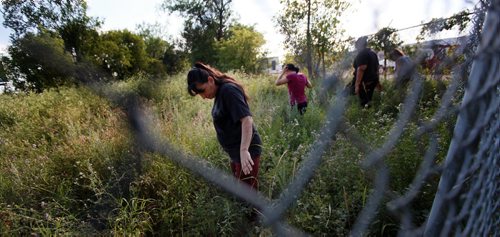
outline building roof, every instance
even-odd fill
[[[437,45],[449,46],[454,45],[460,45],[466,43],[469,37],[467,34],[467,36],[463,36],[455,37],[440,39],[430,40],[412,44],[409,45],[419,45],[423,47],[429,47]]]

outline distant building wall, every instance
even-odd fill
[[[277,74],[281,72],[281,68],[279,58],[277,57],[270,57],[263,59],[262,64],[263,72],[273,74]]]

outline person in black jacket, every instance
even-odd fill
[[[360,37],[355,43],[355,47],[358,52],[356,57],[353,63],[354,71],[354,93],[360,97],[360,103],[362,107],[368,107],[373,95],[375,89],[377,86],[381,90],[379,79],[379,72],[378,74],[379,67],[378,56],[374,51],[367,47],[367,37]]]
[[[188,73],[187,78],[187,87],[188,93],[192,96],[200,95],[204,99],[214,99],[212,111],[212,117],[218,140],[223,149],[227,152],[231,160],[230,165],[234,176],[250,186],[250,187],[258,191],[258,178],[259,163],[261,152],[262,142],[253,122],[252,116],[247,102],[248,98],[242,86],[233,78],[208,65],[198,62],[194,66]]]

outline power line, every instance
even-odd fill
[[[419,24],[414,26],[407,27],[395,30],[397,31],[395,32],[401,31],[418,27],[422,26],[429,25],[435,22],[436,21],[431,20],[431,21],[424,23]],[[437,20],[444,21],[457,17],[458,16],[454,15],[447,18],[441,19],[439,19]],[[463,16],[465,16],[472,15],[481,12],[481,10],[479,10],[477,11],[468,13]]]
[[[398,29],[395,30],[394,33],[410,29],[415,28],[432,24],[436,22],[435,20],[432,20],[425,23],[423,23],[416,25],[402,28]],[[467,13],[463,16],[467,16],[479,13],[485,11],[483,10],[475,10],[477,11]],[[449,17],[440,19],[438,20],[445,21],[457,17],[457,15],[456,14]],[[363,36],[371,36],[376,34],[378,32],[370,34]]]

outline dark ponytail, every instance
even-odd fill
[[[286,66],[288,70],[295,71],[297,73],[298,73],[300,69],[293,64],[287,64]]]
[[[219,86],[226,83],[232,83],[239,87],[247,100],[249,99],[242,85],[233,78],[208,65],[201,62],[196,62],[193,67],[188,73],[187,80],[188,86],[187,88],[190,95],[194,96],[199,93],[196,88],[196,83],[204,83],[208,82],[208,77],[210,76],[214,78],[215,84]]]
[[[188,72],[187,79],[187,84],[188,84],[187,88],[188,92],[191,96],[195,96],[197,94],[202,92],[198,90],[196,86],[196,83],[204,83],[208,82],[208,78],[209,76],[208,72],[202,69],[195,67],[194,67]]]

